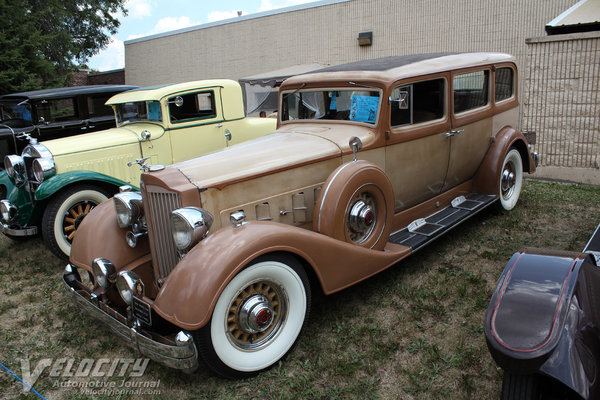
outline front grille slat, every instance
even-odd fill
[[[166,278],[178,262],[178,253],[172,238],[169,219],[171,211],[181,207],[181,202],[179,194],[157,186],[148,185],[146,188],[145,204],[146,216],[149,233],[150,245],[154,263],[155,276],[158,278]]]

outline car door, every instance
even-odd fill
[[[389,100],[390,106],[390,124],[391,128],[386,148],[386,172],[392,184],[395,197],[395,211],[397,212],[422,202],[440,193],[443,187],[448,165],[450,142],[446,135],[450,128],[450,119],[448,111],[448,76],[445,74],[416,80],[400,82],[393,87]]]
[[[444,190],[449,189],[472,178],[481,163],[491,144],[493,113],[490,96],[490,68],[481,68],[455,72],[452,75],[452,128],[448,134],[451,141],[451,148],[448,172],[445,182]]]
[[[169,116],[169,132],[173,162],[178,162],[226,147],[227,139],[225,134],[224,119],[221,104],[220,92],[218,88],[211,88],[171,95],[167,100]]]

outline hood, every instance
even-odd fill
[[[53,156],[59,156],[68,154],[119,146],[141,142],[141,132],[148,130],[151,134],[152,141],[164,134],[164,129],[160,125],[147,123],[136,123],[116,128],[74,136],[51,140],[43,141],[42,144],[51,152]]]
[[[375,136],[371,130],[365,127],[346,124],[333,124],[325,126],[311,127],[304,124],[291,124],[283,127],[271,134],[190,160],[173,165],[195,185],[200,188],[220,186],[229,182],[243,180],[250,177],[263,175],[329,158],[340,157],[343,153],[350,152],[349,139],[354,136],[360,137],[365,147],[374,142]]]

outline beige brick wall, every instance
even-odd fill
[[[448,51],[499,51],[511,53],[522,63],[528,54],[525,39],[544,35],[544,25],[578,1],[576,0],[418,0],[340,0],[315,2],[294,11],[258,14],[219,24],[208,24],[180,33],[130,41],[125,43],[126,79],[128,84],[149,85],[198,79],[227,77],[235,79],[298,64],[317,62],[332,64],[393,55]],[[356,39],[360,31],[373,31],[373,46],[359,47]]]
[[[525,79],[525,89],[522,93],[523,107],[523,128],[537,132],[537,144],[533,147],[541,155],[540,166],[587,168],[595,169],[600,180],[600,101],[600,32],[585,33],[534,38],[527,40],[529,50],[527,60],[529,66],[528,75]]]

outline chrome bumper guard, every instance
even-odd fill
[[[33,227],[19,228],[14,228],[7,224],[0,222],[0,229],[4,234],[12,236],[25,237],[30,236],[34,236],[38,234],[38,228],[34,226]]]
[[[79,277],[75,267],[68,265],[63,276],[63,282],[67,293],[77,308],[106,325],[118,335],[121,340],[131,347],[138,350],[140,354],[166,366],[188,373],[195,371],[198,366],[198,353],[192,337],[189,333],[181,331],[177,334],[175,342],[160,336],[160,341],[151,334],[135,326],[131,327],[120,321],[106,311],[100,308],[101,305],[116,314],[118,313],[99,302],[86,290],[76,288]]]

